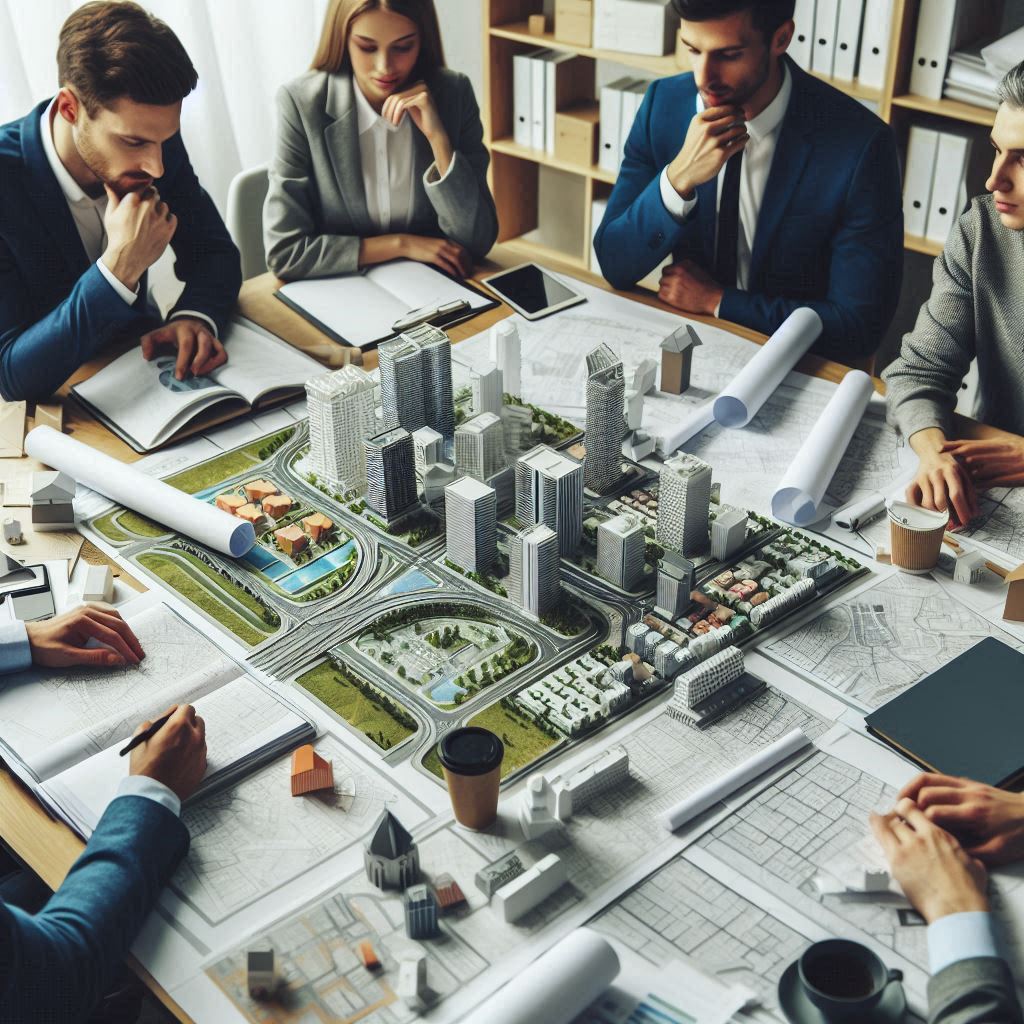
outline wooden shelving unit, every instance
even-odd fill
[[[520,146],[513,141],[512,108],[512,55],[542,46],[634,69],[651,77],[665,77],[686,70],[678,65],[674,54],[654,57],[575,46],[556,40],[551,31],[538,36],[528,32],[527,17],[540,11],[543,0],[484,0],[485,97],[483,107],[485,138],[492,155],[491,179],[501,226],[499,240],[507,250],[525,259],[559,264],[584,277],[598,278],[590,269],[591,209],[593,199],[608,196],[617,176],[595,165],[584,166],[560,160],[548,153]],[[892,125],[904,156],[909,124],[922,119],[941,130],[991,127],[995,111],[954,100],[931,100],[908,92],[920,0],[892,0],[894,12],[888,68],[882,89],[817,75],[856,99],[877,104],[879,116]],[[540,237],[550,218],[544,215],[540,181],[542,176],[562,176],[561,185],[569,183],[582,206],[582,232],[567,244],[554,245]],[[934,257],[942,252],[943,244],[907,234],[905,250]],[[993,21],[997,24],[1002,12],[1002,0],[992,2]],[[981,191],[984,182],[968,182],[972,195]]]

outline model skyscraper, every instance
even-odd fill
[[[507,588],[510,599],[538,618],[546,614],[557,603],[560,587],[560,560],[557,535],[545,525],[539,524],[522,531],[513,537],[509,546],[509,573]]]
[[[693,563],[677,552],[665,551],[663,558],[659,560],[655,612],[671,620],[675,620],[684,613],[691,603],[690,595],[696,585],[696,577]]]
[[[621,445],[625,430],[623,414],[625,391],[625,383],[622,362],[605,343],[587,355],[588,377],[586,387],[585,486],[601,495],[614,487],[621,477]]]
[[[538,445],[519,458],[516,465],[516,516],[521,523],[528,525],[542,523],[557,533],[560,555],[570,554],[578,548],[582,535],[584,473],[583,465],[572,458],[545,445]]]
[[[381,398],[385,428],[400,426],[411,432],[426,425],[440,433],[447,444],[452,442],[454,430],[454,410],[452,393],[450,344],[447,335],[438,328],[424,324],[378,346]]]
[[[366,460],[363,441],[376,432],[373,380],[361,368],[349,365],[331,373],[312,378],[306,385],[310,443],[309,466],[318,478],[334,490],[352,490],[360,494],[366,489]]]
[[[695,456],[684,453],[678,453],[666,461],[661,471],[656,536],[660,544],[687,557],[707,551],[709,544],[709,513],[712,479],[712,467]]]
[[[412,436],[407,430],[399,427],[365,440],[364,445],[366,456],[368,484],[365,500],[368,506],[389,522],[399,518],[411,509],[418,501],[416,485],[414,451]]]
[[[455,457],[458,470],[481,481],[486,481],[505,467],[504,446],[504,434],[500,418],[492,413],[482,413],[459,425],[455,432]]]
[[[459,479],[445,488],[445,500],[447,540],[447,558],[468,572],[485,573],[493,567],[497,557],[496,540],[496,493],[492,488],[469,476]]]
[[[472,378],[472,407],[475,414],[488,413],[500,415],[503,404],[503,377],[501,369],[491,362],[480,369]]]
[[[715,560],[723,561],[728,559],[743,547],[746,537],[748,515],[740,509],[731,509],[720,510],[710,527],[711,555]]]
[[[634,589],[642,577],[645,563],[645,542],[644,527],[638,516],[631,513],[625,513],[597,526],[597,571],[604,578],[622,589],[629,591]]]
[[[504,392],[516,397],[521,397],[521,343],[517,327],[511,320],[505,320],[493,326],[490,331],[490,359],[502,372]]]

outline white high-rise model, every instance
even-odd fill
[[[660,474],[660,488],[656,535],[658,542],[668,549],[679,552],[687,558],[707,550],[709,543],[709,512],[712,482],[712,470],[710,465],[693,455],[680,452],[665,462]]]
[[[516,397],[521,397],[521,343],[517,327],[511,320],[505,320],[491,327],[489,338],[490,342],[490,358],[502,372],[504,392]]]
[[[505,467],[504,450],[504,434],[500,418],[493,413],[484,413],[473,417],[455,429],[455,462],[461,472],[478,480],[486,481]]]
[[[443,439],[441,434],[425,425],[412,433],[414,448],[415,463],[417,473],[421,475],[431,466],[443,459]]]
[[[470,477],[464,477],[445,487],[446,532],[447,536],[447,558],[468,572],[486,573],[496,562],[496,495],[494,489]]]
[[[516,516],[522,524],[544,523],[557,534],[560,555],[568,555],[577,549],[582,536],[584,466],[574,459],[545,445],[538,445],[519,458],[516,465]]]
[[[410,431],[414,431],[425,425],[439,432],[448,444],[452,441],[454,430],[454,411],[452,391],[450,342],[445,332],[426,323],[378,346],[382,410],[386,429],[401,426]]]
[[[621,446],[625,431],[624,410],[625,382],[622,362],[606,344],[602,344],[587,355],[586,414],[586,431],[585,436],[586,458],[584,463],[586,487],[600,494],[609,491],[621,478]]]
[[[558,600],[560,576],[560,560],[557,535],[551,529],[541,523],[520,532],[512,538],[509,547],[510,570],[507,585],[509,598],[529,613],[539,618],[548,612]]]
[[[598,525],[597,533],[597,571],[605,579],[626,591],[633,590],[643,575],[645,550],[644,526],[636,514],[624,513]]]
[[[334,490],[351,490],[359,494],[365,491],[367,483],[364,439],[376,433],[373,380],[360,367],[349,365],[330,373],[315,377],[306,383],[310,444],[309,466],[318,478]]]
[[[492,363],[488,363],[479,369],[472,378],[472,407],[475,414],[490,413],[500,416],[503,403],[503,377],[501,369]]]
[[[729,508],[720,511],[710,525],[711,554],[713,559],[720,561],[728,559],[743,547],[746,537],[748,515],[740,509]]]
[[[692,602],[690,596],[696,584],[694,564],[677,552],[666,551],[658,566],[656,603],[655,612],[673,621],[683,614]]]

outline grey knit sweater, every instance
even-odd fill
[[[978,358],[980,406],[978,416],[984,423],[1024,435],[1024,232],[1008,229],[1001,223],[991,195],[976,198],[958,222],[934,266],[932,295],[921,309],[913,331],[904,336],[900,355],[881,375],[887,386],[888,415],[906,437],[924,428],[939,426],[950,436],[951,420],[960,386],[973,358]]]

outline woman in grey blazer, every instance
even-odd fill
[[[280,278],[293,279],[341,274],[400,257],[430,263],[455,276],[465,276],[488,251],[497,237],[497,214],[486,180],[489,156],[483,144],[479,110],[468,78],[445,68],[434,0],[332,0],[311,70],[279,89],[277,142],[264,211],[264,234],[268,265]]]

